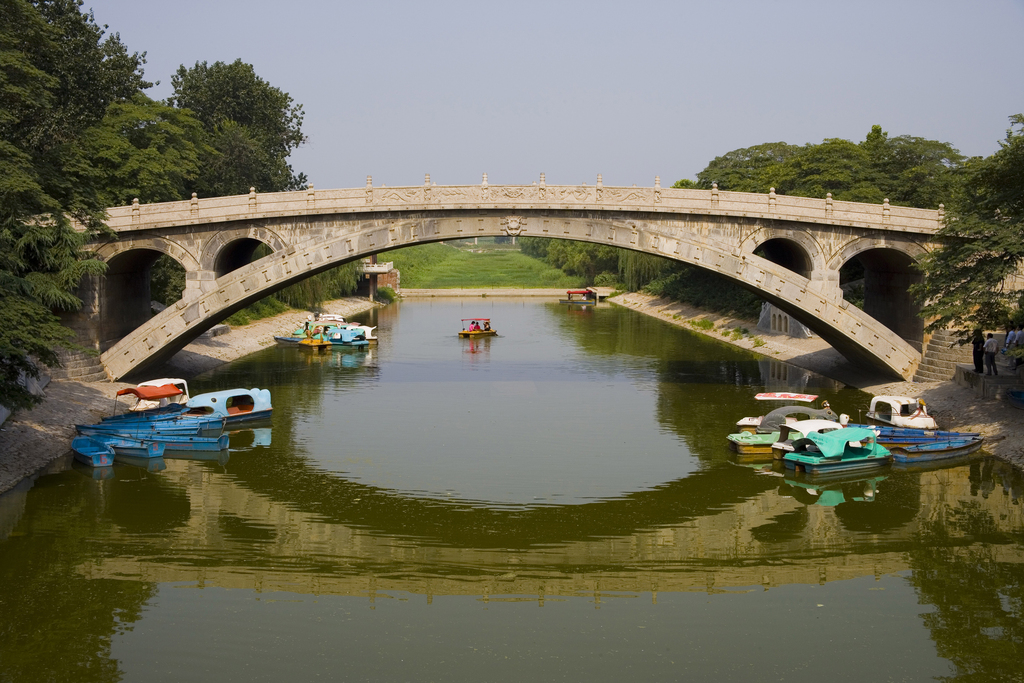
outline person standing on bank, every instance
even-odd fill
[[[983,371],[984,350],[985,340],[981,329],[975,331],[972,340],[974,369],[977,374],[981,374]]]
[[[995,359],[998,348],[998,344],[992,333],[988,333],[984,346],[984,356],[986,371],[985,375],[998,375]]]

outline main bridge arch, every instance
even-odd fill
[[[164,361],[210,327],[239,309],[302,279],[365,256],[416,244],[481,236],[520,235],[576,240],[625,248],[668,258],[717,272],[768,300],[808,326],[849,359],[904,378],[912,377],[921,356],[916,349],[897,334],[844,300],[838,285],[838,270],[830,269],[822,247],[809,250],[809,277],[753,253],[764,240],[793,238],[794,243],[808,242],[800,228],[783,221],[765,221],[759,216],[667,215],[649,211],[542,209],[442,208],[438,209],[268,218],[245,221],[245,226],[222,226],[229,231],[251,230],[255,224],[272,234],[294,233],[299,222],[307,238],[205,283],[204,290],[167,308],[108,349],[101,358],[110,376],[117,379]],[[829,237],[834,242],[844,243],[859,239],[867,232],[847,229]],[[745,239],[761,230],[763,238]],[[216,258],[207,249],[204,259]]]

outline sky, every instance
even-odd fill
[[[1010,115],[1024,112],[1024,0],[735,2],[390,2],[223,0],[84,0],[100,25],[107,24],[132,51],[147,52],[146,77],[161,82],[148,93],[159,100],[171,95],[170,76],[180,65],[241,59],[253,65],[258,75],[303,105],[306,143],[292,154],[291,163],[318,188],[361,187],[372,174],[374,185],[420,185],[426,172],[437,185],[477,184],[486,171],[490,184],[530,184],[544,171],[548,184],[592,184],[600,172],[605,185],[652,185],[658,175],[663,185],[694,176],[714,158],[732,150],[766,142],[817,143],[828,137],[862,141],[875,123],[893,135],[909,135],[950,142],[966,155],[990,155],[1005,137]]]

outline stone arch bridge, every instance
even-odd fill
[[[521,235],[577,240],[631,249],[684,262],[719,273],[758,294],[817,333],[850,360],[909,380],[921,359],[923,323],[906,289],[915,280],[914,261],[932,247],[942,219],[941,211],[821,199],[702,190],[653,187],[605,187],[599,175],[595,185],[547,186],[544,176],[531,185],[488,185],[486,175],[479,186],[436,186],[428,177],[421,187],[375,187],[369,177],[364,188],[242,195],[111,208],[107,224],[115,234],[89,246],[108,266],[107,276],[84,281],[81,292],[85,305],[71,325],[100,351],[105,371],[115,380],[163,361],[225,317],[267,295],[314,274],[369,255],[420,243],[482,236]],[[151,318],[148,269],[162,253],[176,260],[187,271],[183,299]],[[846,302],[839,284],[839,268],[856,257],[864,267],[865,310]],[[274,252],[250,263],[254,251],[262,243]]]

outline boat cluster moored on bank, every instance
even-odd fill
[[[153,469],[152,461],[168,457],[180,457],[204,459],[219,458],[228,446],[230,436],[224,431],[231,426],[269,420],[273,412],[269,390],[243,388],[207,393],[189,398],[187,383],[181,379],[169,378],[145,382],[138,386],[117,391],[117,397],[134,396],[137,402],[126,413],[114,414],[93,425],[75,425],[78,435],[71,444],[75,460],[92,467],[108,467],[115,461],[139,465]]]
[[[311,350],[324,351],[334,347],[365,348],[378,342],[377,338],[374,334],[375,327],[347,321],[340,315],[328,314],[309,315],[306,320],[288,335],[274,336],[275,341],[282,345],[297,345]]]
[[[782,402],[782,406],[757,417],[745,417],[736,422],[739,431],[726,437],[740,462],[780,461],[788,469],[811,474],[838,473],[882,467],[895,463],[912,464],[962,457],[980,449],[984,438],[979,433],[941,431],[921,399],[897,396],[875,396],[865,416],[870,424],[851,424],[847,415],[836,415],[826,401],[813,408],[818,396],[805,394],[768,392],[755,395],[756,400]]]

